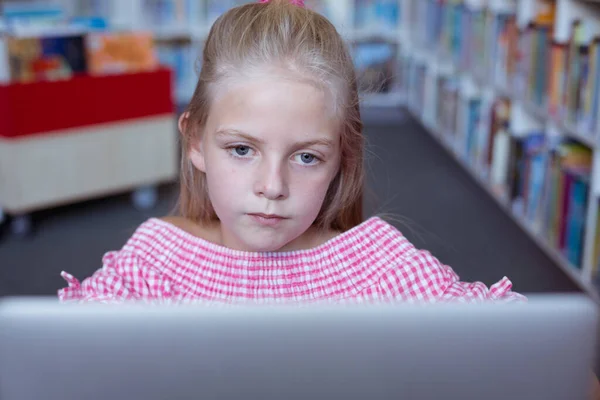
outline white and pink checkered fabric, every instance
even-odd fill
[[[66,271],[62,273],[69,286],[58,291],[59,299],[63,301],[98,301],[102,302],[143,301],[166,303],[183,303],[199,301],[224,303],[249,302],[255,303],[284,302],[352,301],[367,302],[407,301],[412,302],[459,301],[463,302],[484,301],[525,301],[524,296],[511,291],[512,284],[506,277],[489,288],[482,283],[463,283],[450,267],[442,264],[428,252],[416,249],[398,230],[378,217],[374,217],[314,249],[278,253],[252,253],[232,250],[194,236],[160,219],[150,219],[141,225],[121,250],[107,253],[103,259],[103,267],[81,283]]]

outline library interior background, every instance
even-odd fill
[[[358,75],[368,152],[366,162],[365,215],[395,215],[394,223],[416,246],[427,249],[467,281],[480,281],[490,285],[506,276],[513,282],[513,290],[524,294],[582,292],[596,299],[600,288],[600,150],[600,3],[593,0],[307,0],[305,5],[329,17],[349,44]],[[60,0],[52,1],[3,1],[0,21],[0,296],[53,295],[66,284],[59,273],[66,269],[81,280],[100,268],[103,253],[120,248],[143,221],[172,213],[177,201],[179,142],[176,119],[192,95],[201,63],[197,60],[212,22],[226,10],[247,1],[221,0]]]

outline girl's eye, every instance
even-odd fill
[[[232,148],[233,153],[234,151],[234,155],[242,157],[246,156],[250,153],[250,149],[251,150],[249,146],[245,146],[242,145]]]
[[[313,164],[317,161],[318,161],[315,155],[308,153],[302,153],[296,156],[298,157],[300,163],[302,164],[309,165]]]

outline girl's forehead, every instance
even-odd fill
[[[207,123],[211,130],[232,129],[257,134],[261,132],[266,133],[286,132],[290,135],[308,135],[312,132],[335,136],[338,132],[338,119],[335,115],[333,106],[327,92],[309,83],[291,79],[284,79],[276,77],[266,77],[261,79],[251,80],[243,80],[229,84],[222,88],[213,99]]]

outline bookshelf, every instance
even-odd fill
[[[403,68],[410,78],[402,88],[408,107],[434,137],[520,227],[584,290],[599,300],[600,229],[599,225],[600,165],[600,3],[581,0],[408,0],[404,5],[413,17],[406,30],[408,43],[402,56]]]

